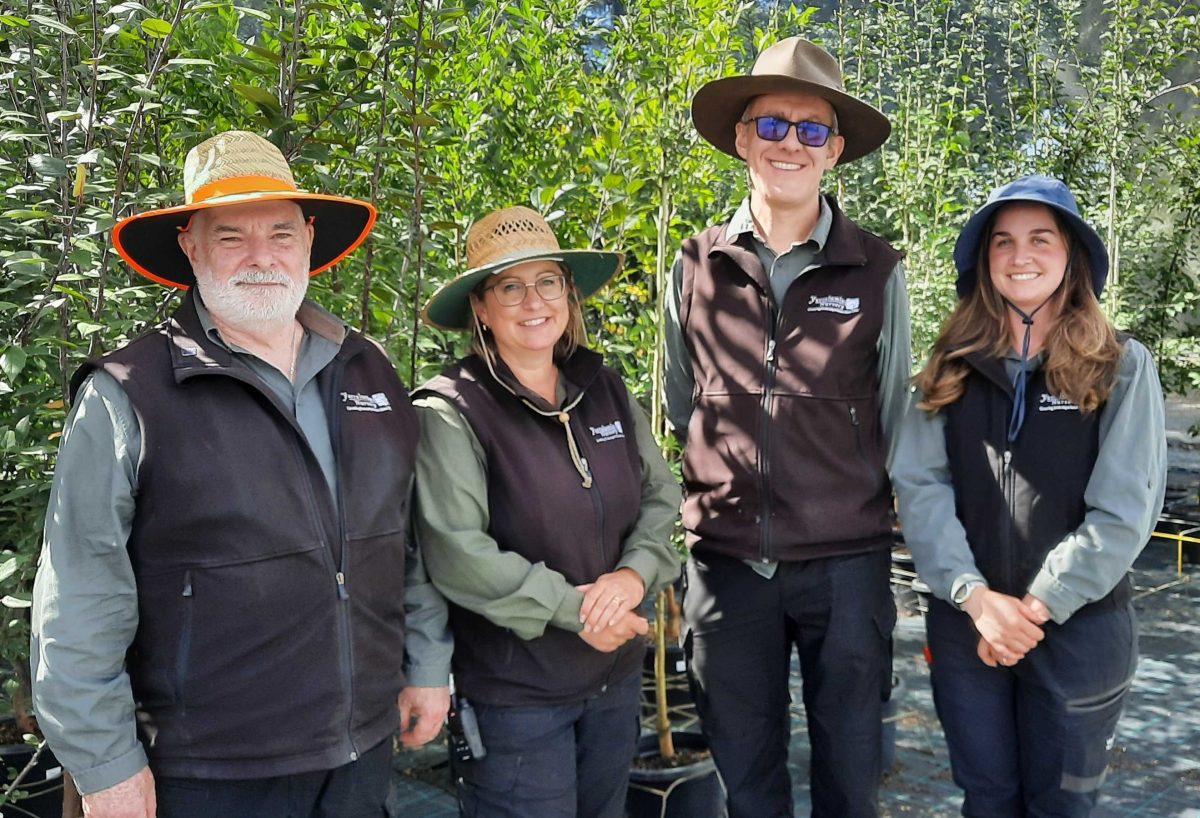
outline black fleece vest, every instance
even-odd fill
[[[358,334],[350,331],[334,361],[318,375],[338,467],[340,497],[334,498],[314,456],[292,416],[250,370],[205,336],[189,297],[171,319],[112,354],[85,364],[74,377],[75,389],[93,368],[102,368],[117,379],[133,404],[143,435],[135,515],[128,546],[138,586],[139,628],[126,658],[143,738],[157,775],[220,778],[266,777],[339,767],[385,738],[396,728],[396,696],[403,682],[403,582],[409,494],[419,427],[408,397],[388,360]]]
[[[829,198],[834,217],[820,268],[804,273],[789,287],[782,305],[776,308],[769,279],[745,234],[735,244],[725,241],[726,225],[712,227],[683,244],[682,328],[691,358],[696,390],[683,463],[685,494],[683,522],[694,550],[746,559],[802,560],[888,548],[891,538],[891,498],[879,412],[877,344],[882,326],[885,288],[900,254],[879,238],[855,226]]]
[[[539,414],[494,379],[478,356],[465,358],[421,389],[449,398],[470,425],[487,457],[489,534],[504,549],[561,572],[572,585],[587,583],[616,568],[623,543],[637,520],[640,507],[642,472],[626,390],[619,376],[592,351],[580,348],[560,367],[569,384],[567,406],[582,391],[583,399],[568,412],[570,430],[594,480],[587,489],[571,458],[562,420]],[[613,653],[598,653],[575,633],[550,626],[541,637],[526,641],[475,613],[451,603],[450,620],[455,639],[454,666],[456,685],[472,700],[499,705],[541,705],[582,701],[636,670],[644,653],[644,644],[635,638]]]
[[[1049,392],[1043,370],[1032,372],[1027,383],[1025,421],[1015,442],[1008,444],[1007,433],[1014,394],[1002,360],[990,356],[972,355],[966,358],[971,367],[963,396],[946,408],[945,438],[956,499],[956,513],[964,528],[978,568],[993,589],[1022,598],[1052,547],[1081,524],[1086,513],[1084,494],[1098,454],[1098,410],[1085,414],[1074,404]],[[1122,581],[1111,594],[1127,599],[1128,584]]]

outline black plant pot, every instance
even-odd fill
[[[62,768],[49,748],[44,747],[35,765],[25,776],[16,789],[25,795],[0,806],[0,816],[7,818],[62,818],[63,787]],[[0,766],[4,771],[0,792],[25,769],[35,752],[36,747],[26,744],[0,745]]]
[[[688,765],[660,770],[631,769],[629,790],[626,803],[627,818],[720,818],[724,813],[724,796],[713,760],[709,757]],[[707,750],[707,744],[700,734],[673,731],[672,735],[676,750]],[[658,755],[658,739],[655,734],[641,736],[638,742],[638,758],[650,758]]]

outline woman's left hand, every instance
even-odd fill
[[[626,613],[637,608],[641,603],[645,593],[644,582],[636,572],[629,568],[620,568],[613,572],[604,574],[591,583],[577,586],[577,590],[584,592],[584,599],[580,611],[580,620],[583,624],[585,631],[596,632],[615,623]]]

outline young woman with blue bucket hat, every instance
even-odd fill
[[[1087,816],[1092,810],[1105,774],[1108,749],[1137,663],[1137,632],[1127,571],[1149,537],[1163,500],[1165,477],[1164,409],[1155,366],[1145,346],[1113,329],[1098,304],[1109,269],[1105,248],[1061,180],[1027,175],[995,190],[961,230],[954,252],[959,300],[921,373],[898,440],[893,476],[904,530],[919,572],[934,593],[926,619],[935,704],[946,735],[955,782],[965,791],[962,815],[995,818]]]

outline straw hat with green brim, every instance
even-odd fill
[[[242,131],[226,131],[203,142],[189,150],[184,165],[185,205],[145,212],[120,220],[111,231],[115,250],[139,273],[161,284],[186,289],[196,282],[189,262],[178,243],[179,232],[186,229],[197,211],[231,205],[278,200],[294,201],[315,228],[310,255],[310,276],[322,272],[349,254],[366,238],[376,220],[376,210],[370,203],[335,195],[312,193],[298,189],[286,160],[276,145],[255,134]]]
[[[540,214],[528,207],[514,206],[491,212],[473,225],[467,235],[467,271],[439,288],[423,309],[422,318],[427,324],[444,329],[467,330],[473,325],[470,294],[481,281],[522,263],[539,260],[559,261],[570,269],[573,282],[581,298],[586,298],[598,291],[620,270],[624,257],[622,253],[594,250],[562,250],[552,230]]]
[[[700,135],[723,152],[740,159],[736,147],[736,127],[751,99],[766,94],[801,93],[813,95],[826,100],[836,112],[838,132],[844,139],[844,148],[837,164],[845,164],[871,153],[883,144],[890,134],[891,126],[885,115],[874,107],[845,93],[841,70],[836,60],[822,48],[799,37],[789,37],[761,51],[749,74],[718,79],[702,86],[693,98],[692,111],[693,122]]]

